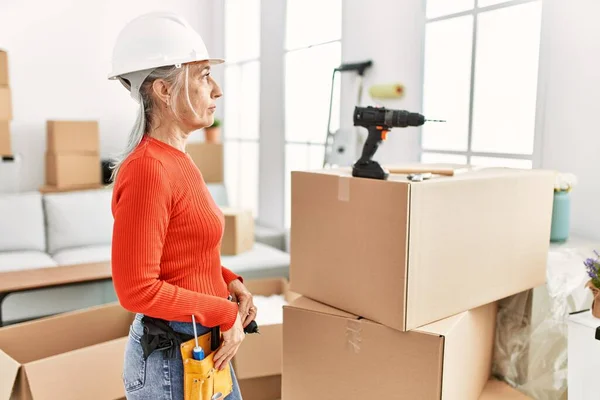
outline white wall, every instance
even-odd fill
[[[597,118],[600,113],[600,26],[597,18],[600,13],[600,2],[596,0],[544,0],[544,9],[542,37],[540,107],[539,125],[541,141],[541,150],[540,159],[542,167],[555,169],[576,174],[579,180],[579,186],[573,190],[572,232],[600,240],[600,214],[598,206],[600,195],[600,170],[598,158],[600,151],[600,134]]]
[[[21,190],[36,189],[44,182],[44,153],[46,146],[45,121],[49,119],[94,119],[100,122],[102,156],[110,155],[124,146],[128,132],[134,120],[137,105],[128,96],[124,88],[117,81],[108,81],[106,77],[110,71],[110,63],[113,43],[119,31],[127,21],[144,12],[159,10],[169,10],[182,14],[203,35],[210,52],[213,39],[212,4],[210,0],[173,0],[168,2],[157,0],[136,0],[120,1],[114,0],[92,1],[60,0],[48,1],[0,2],[0,47],[9,51],[10,84],[12,88],[14,119],[12,123],[13,150],[23,156],[21,172]]]
[[[404,109],[414,112],[422,112],[423,82],[423,63],[425,23],[425,8],[423,0],[369,0],[343,0],[343,18],[342,55],[344,62],[373,60],[373,65],[365,75],[362,105],[380,105],[387,108]],[[397,128],[388,133],[388,138],[379,148],[375,158],[385,163],[418,161],[420,146],[420,128]],[[341,127],[352,127],[352,114],[356,100],[356,73],[353,77],[344,77],[342,89],[342,100]],[[369,98],[368,87],[374,84],[390,83],[400,82],[405,86],[406,92],[404,98],[389,100],[376,100]],[[365,134],[367,129],[360,128]]]

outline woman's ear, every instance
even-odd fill
[[[157,99],[161,102],[166,106],[170,106],[171,101],[170,96],[170,89],[166,82],[162,79],[155,79],[152,84],[152,89]]]

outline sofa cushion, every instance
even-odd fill
[[[52,258],[60,265],[66,265],[81,264],[101,262],[107,262],[111,260],[111,245],[97,245],[95,246],[88,246],[72,249],[61,250],[53,255]]]
[[[49,255],[43,252],[33,251],[16,251],[12,252],[0,252],[0,272],[4,272],[39,268],[52,267],[57,266],[56,261],[52,259]]]
[[[255,231],[255,240],[260,243],[265,244],[280,250],[285,251],[286,249],[286,232],[284,231],[266,227],[256,224],[254,229]]]
[[[112,189],[99,189],[60,193],[44,194],[44,204],[46,213],[47,229],[48,252],[53,255],[61,250],[96,245],[110,245],[112,237],[113,219],[111,207]]]
[[[276,277],[280,277],[289,278],[290,255],[287,253],[264,244],[255,242],[253,249],[246,252],[231,256],[221,256],[221,264],[232,271],[240,275],[245,279],[258,279]]]
[[[0,195],[0,252],[11,251],[46,251],[46,243],[42,197],[39,192],[23,192],[25,193],[7,194]]]

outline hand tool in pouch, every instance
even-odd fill
[[[195,343],[195,347],[193,348],[192,355],[195,360],[202,360],[205,358],[205,354],[203,349],[199,345],[198,341],[198,337],[195,319],[194,315],[192,313],[192,318],[194,335]]]

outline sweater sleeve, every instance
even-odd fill
[[[223,266],[222,267],[222,275],[227,285],[228,285],[233,281],[237,279],[239,279],[242,283],[244,282],[242,277],[236,274],[230,270]]]
[[[118,184],[114,191],[113,210],[114,221],[112,247],[112,273],[115,290],[122,306],[130,311],[168,320],[188,320],[193,313],[199,323],[206,327],[220,326],[223,331],[229,330],[234,324],[238,310],[237,304],[226,299],[195,292],[168,283],[160,279],[162,252],[170,217],[170,212],[173,200],[171,185],[167,172],[158,160],[146,156],[131,161],[119,171]]]

